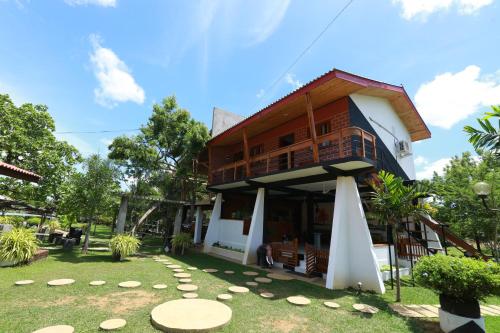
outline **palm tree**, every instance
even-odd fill
[[[482,129],[477,129],[471,126],[465,126],[464,130],[469,136],[469,142],[473,145],[476,150],[486,149],[491,151],[498,157],[500,157],[500,106],[492,106],[492,112],[487,112],[483,118],[477,120]],[[496,129],[491,123],[490,118],[498,118],[498,124]]]
[[[429,191],[426,191],[420,183],[416,183],[412,185],[405,185],[402,178],[397,177],[390,173],[381,170],[376,178],[370,183],[374,191],[372,194],[371,199],[374,212],[381,222],[392,225],[392,236],[395,244],[394,249],[396,276],[396,302],[401,302],[400,280],[397,241],[397,230],[399,225],[408,217],[414,217],[414,221],[421,213],[427,213],[426,208],[422,205],[417,204],[419,198],[428,196]]]

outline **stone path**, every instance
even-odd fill
[[[118,319],[111,319],[101,322],[100,327],[99,325],[100,329],[107,331],[116,330],[117,330],[126,326],[126,320],[116,318]]]
[[[58,286],[69,285],[75,283],[75,280],[71,279],[55,279],[57,280],[52,280],[46,283],[50,286]]]
[[[303,296],[291,296],[287,298],[287,301],[292,304],[302,306],[308,305],[312,302],[309,299]]]
[[[167,287],[167,285],[165,284],[156,284],[152,286],[154,287],[152,288],[160,290],[162,289],[166,289]]]
[[[248,276],[256,276],[260,274],[258,272],[250,271],[245,271],[241,274]]]
[[[326,301],[323,303],[326,307],[330,308],[335,309],[340,307],[340,305],[334,302],[330,301]]]
[[[16,280],[15,285],[20,286],[32,284],[34,283],[34,280],[19,280],[21,281],[17,281]]]
[[[173,277],[178,278],[191,278],[191,274],[189,273],[177,273],[173,275],[175,276]]]
[[[170,264],[165,266],[168,268],[173,269],[179,269],[182,267],[179,265],[174,264]]]
[[[119,287],[126,288],[135,288],[141,286],[141,282],[135,281],[126,281],[118,284]]]
[[[88,284],[91,286],[100,286],[106,284],[106,281],[100,280],[95,280],[97,281],[92,281]]]
[[[418,318],[435,318],[439,317],[439,305],[411,305],[393,304],[389,304],[389,306],[392,310],[405,317]],[[481,313],[482,316],[500,316],[500,306],[496,305],[480,305]]]
[[[279,280],[284,281],[289,281],[295,279],[292,277],[287,275],[276,273],[270,273],[266,275],[268,276],[267,277],[271,279]]]
[[[33,332],[31,333],[72,333],[74,332],[74,328],[72,326],[66,325],[54,325],[56,326],[51,326],[40,329]]]
[[[268,278],[262,277],[258,277],[254,279],[256,282],[261,283],[271,283],[272,281],[273,280]]]
[[[197,267],[187,267],[188,270],[197,270]]]
[[[245,287],[237,286],[231,286],[227,289],[231,292],[234,293],[248,293],[249,291],[249,289]]]
[[[264,292],[260,293],[260,296],[264,298],[273,298],[274,296],[274,294],[269,292]]]
[[[374,314],[380,311],[379,310],[379,309],[373,306],[372,306],[365,304],[360,303],[358,304],[353,304],[352,308],[353,307],[356,310],[363,313],[370,314]]]
[[[209,273],[215,273],[219,271],[216,269],[209,268],[207,269],[203,269],[204,272]]]
[[[217,296],[217,300],[226,301],[230,300],[234,297],[232,295],[228,294],[220,294]]]
[[[181,284],[177,286],[177,288],[178,290],[183,291],[190,292],[198,290],[198,286],[191,284]]]
[[[249,281],[250,282],[245,282],[245,284],[249,286],[254,287],[258,286],[258,283],[257,282]]]
[[[226,274],[231,275],[235,273],[235,272],[231,270],[227,270],[223,272]]]
[[[183,296],[183,298],[187,299],[191,299],[198,298],[198,294],[196,293],[185,293],[181,296]]]
[[[181,273],[184,272],[184,269],[180,268],[176,268],[178,269],[173,269],[173,271],[177,273]]]

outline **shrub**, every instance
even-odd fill
[[[0,261],[11,261],[15,263],[26,263],[34,256],[38,248],[38,241],[31,230],[23,228],[15,228],[10,231],[5,233],[0,236]]]
[[[49,221],[47,224],[48,228],[49,228],[50,232],[54,232],[56,229],[60,229],[61,227],[61,226],[58,220],[54,219],[50,220]]]
[[[140,241],[136,238],[132,236],[123,234],[119,234],[114,237],[110,240],[110,246],[114,257],[119,258],[124,258],[133,254],[137,251],[140,245]]]
[[[417,282],[418,283],[433,290],[439,294],[449,296],[466,301],[478,300],[491,294],[498,294],[500,291],[500,265],[491,261],[487,262],[469,258],[458,258],[439,254],[421,258],[414,269],[414,275]]]
[[[181,254],[184,254],[184,250],[189,247],[193,244],[193,240],[191,235],[187,233],[180,233],[176,235],[175,235],[172,240],[172,247],[174,251],[179,248],[181,248]]]
[[[20,216],[0,216],[0,224],[9,224],[14,226],[15,227],[21,227],[24,220],[24,218]]]

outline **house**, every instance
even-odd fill
[[[412,148],[412,143],[430,138],[431,134],[403,87],[377,81],[339,70],[333,69],[243,120],[235,116],[226,121],[227,113],[215,108],[213,125],[219,127],[207,145],[208,189],[217,195],[204,241],[204,252],[225,255],[246,264],[256,263],[257,248],[264,243],[273,245],[273,257],[285,267],[306,273],[313,271],[326,274],[326,288],[336,289],[356,286],[361,281],[363,288],[381,293],[385,291],[379,266],[387,257],[387,233],[383,226],[378,226],[365,217],[369,177],[382,168],[409,181],[416,179]],[[227,128],[219,128],[229,123]]]

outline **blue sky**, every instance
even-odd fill
[[[348,1],[243,1],[237,0],[217,1],[52,0],[48,1],[0,0],[0,92],[10,94],[16,103],[29,102],[47,104],[59,131],[133,129],[146,122],[153,104],[174,93],[180,105],[188,109],[195,118],[210,125],[212,108],[216,106],[244,115],[249,115],[288,92],[334,67],[393,84],[403,84],[432,131],[433,138],[413,145],[419,178],[430,176],[433,170],[439,170],[451,156],[471,149],[462,131],[464,124],[469,124],[492,104],[500,104],[500,65],[499,0],[355,0],[314,46],[272,89],[267,89]],[[94,152],[105,153],[110,140],[121,133],[80,134],[58,134],[86,154]]]

